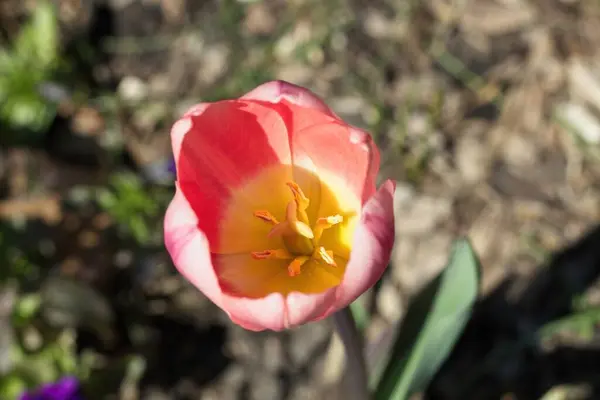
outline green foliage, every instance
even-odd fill
[[[569,333],[579,338],[579,339],[587,341],[592,340],[600,323],[600,307],[590,307],[590,308],[579,311],[560,319],[552,321],[546,324],[539,329],[538,334],[541,340],[546,340],[556,335],[563,333]]]
[[[39,2],[30,19],[23,27],[14,41],[11,49],[0,49],[0,125],[5,126],[11,133],[8,137],[6,131],[0,134],[0,141],[7,142],[27,143],[37,140],[53,120],[56,112],[56,105],[44,98],[41,92],[41,85],[55,77],[59,64],[59,34],[58,23],[54,5],[50,2]]]
[[[53,381],[66,374],[77,374],[79,364],[72,331],[65,331],[57,335],[45,335],[37,328],[36,323],[41,303],[39,295],[33,294],[22,296],[15,304],[11,316],[10,321],[14,331],[15,340],[9,350],[10,363],[12,367],[7,375],[0,375],[0,398],[5,399],[15,398],[27,388],[32,388],[44,383]]]
[[[18,244],[16,240],[16,232],[4,223],[0,223],[0,267],[0,285],[8,280],[14,280],[18,282],[25,280],[35,275],[36,271],[36,266],[32,264]]]
[[[362,303],[360,298],[355,301],[349,305],[351,313],[357,328],[362,332],[367,327],[369,320],[369,314],[366,308]]]
[[[136,387],[145,370],[145,360],[137,355],[119,357],[106,368],[102,368],[101,360],[96,353],[86,350],[78,354],[76,347],[76,332],[70,328],[57,331],[41,323],[43,301],[39,294],[28,294],[20,297],[14,305],[9,323],[13,327],[8,332],[0,330],[4,336],[8,334],[15,337],[8,351],[11,368],[7,374],[0,373],[0,399],[16,399],[22,392],[56,380],[66,375],[76,376],[81,380],[85,390],[90,389],[92,394],[85,398],[94,399],[104,399],[106,394],[115,392],[121,387]],[[112,378],[107,381],[107,374]]]
[[[136,241],[141,244],[147,244],[153,239],[153,222],[161,211],[161,207],[156,198],[146,190],[139,178],[131,174],[118,174],[113,177],[110,189],[100,189],[97,193],[97,200],[100,206],[111,215],[126,233],[131,234]]]
[[[455,242],[449,263],[439,276],[418,295],[409,308],[406,316],[392,349],[388,364],[381,375],[375,396],[376,399],[386,399],[403,400],[415,393],[424,390],[431,379],[445,360],[460,336],[469,318],[478,293],[479,279],[479,262],[468,240],[463,239]]]

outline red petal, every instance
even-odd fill
[[[247,94],[243,98],[276,103],[277,109],[284,120],[291,138],[294,164],[316,174],[323,170],[331,172],[343,180],[363,203],[375,193],[375,183],[380,161],[379,151],[368,133],[346,124],[316,95],[308,89],[283,81],[272,81],[259,86]],[[318,189],[307,174],[302,174],[295,179],[311,197],[318,197]]]
[[[189,112],[175,124],[172,133],[174,152],[176,157],[179,185],[198,218],[198,226],[207,236],[211,249],[216,248],[218,240],[218,226],[223,208],[227,203],[231,190],[242,185],[267,167],[280,164],[292,164],[286,127],[278,113],[267,103],[260,103],[249,101],[223,101],[197,107],[197,112]]]

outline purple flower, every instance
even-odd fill
[[[174,159],[171,159],[168,165],[168,171],[175,175],[176,173],[176,164]]]
[[[25,393],[20,396],[19,400],[84,400],[80,393],[78,380],[74,377],[65,377],[56,382],[46,384],[32,391]]]
[[[153,162],[146,164],[140,166],[142,175],[148,180],[152,183],[159,184],[172,184],[174,179],[176,175],[176,167],[174,159],[165,159],[157,160]]]

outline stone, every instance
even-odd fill
[[[377,295],[376,303],[378,312],[389,322],[392,323],[398,322],[401,318],[403,314],[403,309],[402,298],[399,291],[391,280],[387,279],[383,283]]]
[[[586,142],[592,144],[596,144],[600,143],[600,122],[590,110],[583,106],[573,103],[561,104],[557,109],[557,113],[572,129],[576,133]]]
[[[289,349],[291,359],[295,366],[303,366],[312,361],[311,357],[315,357],[318,347],[326,341],[329,336],[330,329],[324,322],[307,324],[296,328],[293,332]]]
[[[120,82],[117,90],[118,96],[126,102],[133,103],[139,103],[147,97],[148,93],[148,86],[143,80],[138,77],[132,76],[125,76]]]
[[[214,45],[210,46],[206,46],[202,56],[202,64],[198,72],[198,79],[205,84],[212,84],[227,70],[227,66],[229,59],[230,52],[228,47],[224,45]]]
[[[218,395],[215,397],[221,400],[235,400],[239,398],[244,385],[247,381],[246,372],[241,364],[233,364],[223,373],[218,386]]]
[[[319,392],[313,385],[307,384],[297,384],[291,392],[289,396],[289,400],[313,400],[319,398]]]
[[[442,197],[435,197],[427,195],[422,195],[402,202],[395,199],[396,235],[418,235],[429,232],[435,228],[437,224],[449,218],[451,213],[452,205],[451,199]],[[400,190],[407,191],[405,188]]]
[[[250,381],[251,385],[250,390],[250,400],[279,399],[283,397],[283,391],[282,382],[278,376],[261,371],[255,374]]]
[[[470,136],[463,136],[458,141],[455,152],[456,164],[464,182],[469,184],[473,184],[482,181],[486,177],[490,158],[487,151],[485,151],[484,144],[477,138]]]
[[[417,238],[405,239],[400,238],[399,242],[394,250],[392,261],[392,279],[400,286],[401,290],[406,290],[408,294],[414,294],[439,273],[447,262],[452,241],[452,235],[444,231],[421,236]]]
[[[503,141],[502,153],[502,157],[507,164],[520,167],[530,167],[534,165],[538,162],[537,152],[535,144],[527,140],[522,135],[514,134],[509,136]]]
[[[277,336],[270,336],[265,339],[263,346],[263,362],[266,368],[270,372],[275,373],[281,369],[285,362],[284,355],[284,350],[280,338]]]

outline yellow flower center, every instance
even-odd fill
[[[317,218],[312,227],[307,214],[307,210],[311,202],[305,195],[299,185],[294,182],[287,182],[294,199],[287,204],[285,215],[285,221],[280,222],[267,210],[258,210],[254,212],[254,216],[274,226],[267,235],[269,237],[278,236],[282,238],[285,248],[256,251],[251,253],[253,258],[259,260],[269,259],[290,260],[287,270],[289,276],[293,277],[299,275],[304,264],[311,260],[329,267],[337,267],[333,251],[329,250],[319,244],[324,230],[342,222],[344,218],[338,214],[326,217]]]
[[[292,292],[308,293],[320,293],[341,283],[344,276],[353,242],[353,235],[359,219],[361,203],[356,194],[349,190],[343,180],[324,171],[319,171],[319,176],[303,168],[287,165],[278,165],[265,169],[232,191],[229,199],[220,216],[218,236],[211,244],[211,253],[220,285],[228,293],[244,297],[257,298],[274,293],[288,294]]]

